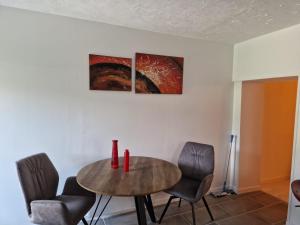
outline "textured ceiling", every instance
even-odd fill
[[[300,23],[300,0],[194,0],[0,0],[0,5],[7,6],[60,15],[100,22],[151,31],[171,34],[179,36],[190,37],[228,43],[237,43],[248,39],[257,36],[287,27]]]

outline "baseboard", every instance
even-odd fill
[[[289,180],[290,178],[290,176],[282,176],[284,177],[279,177],[267,179],[261,180],[261,184],[267,184],[279,182]]]
[[[212,187],[209,192],[209,193],[214,192],[212,193],[217,192],[221,192],[223,190],[223,186],[218,186],[220,187]],[[229,188],[231,188],[230,186]]]
[[[260,185],[256,185],[254,186],[250,186],[246,187],[238,188],[238,193],[243,193],[257,191],[261,190],[261,186]]]
[[[170,195],[166,193],[162,192],[158,193],[160,194],[155,194],[151,195],[152,197],[153,206],[157,206],[166,204],[168,200]],[[127,207],[129,208],[119,210],[112,212],[108,215],[105,215],[101,216],[101,219],[105,219],[109,218],[126,214],[133,212],[136,210],[135,207]],[[218,192],[222,191],[222,188],[224,187],[212,187],[208,193],[214,192]],[[179,199],[174,199],[173,202],[179,201]],[[92,219],[90,218],[85,218],[89,221]],[[97,220],[97,217],[95,217],[94,220]]]
[[[105,215],[101,216],[101,219],[105,219],[113,217],[122,215],[130,213],[135,211],[136,210],[135,207],[131,207],[124,209],[115,211],[110,213],[110,214]],[[95,221],[98,218],[94,218]]]

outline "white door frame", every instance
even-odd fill
[[[232,129],[232,134],[237,135],[235,146],[236,153],[232,155],[231,159],[230,168],[230,186],[239,194],[239,167],[240,145],[240,136],[241,114],[242,88],[242,82],[248,80],[242,80],[240,81],[234,81],[234,89],[233,106]],[[300,138],[298,137],[300,134],[300,121],[299,110],[300,88],[300,77],[298,76],[297,96],[296,105],[295,118],[294,135],[292,156],[291,175],[291,180],[296,178],[300,179]],[[289,197],[289,205],[287,221],[291,221],[295,214],[299,213],[299,208],[295,209],[294,205],[296,204],[290,190]],[[275,78],[279,78],[277,77],[269,77],[268,79]],[[292,223],[287,222],[288,225]],[[257,80],[256,78],[252,80]],[[295,163],[298,162],[298,165]]]

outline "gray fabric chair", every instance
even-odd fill
[[[16,162],[20,182],[25,199],[28,213],[32,223],[44,225],[73,225],[77,224],[82,220],[87,225],[84,215],[88,212],[93,205],[96,198],[95,194],[87,191],[79,186],[76,180],[76,177],[70,177],[66,180],[62,195],[56,195],[58,185],[59,177],[56,169],[48,157],[45,153],[41,153],[20,160]]]
[[[159,222],[160,224],[172,200],[176,198],[180,198],[178,207],[180,207],[181,199],[188,201],[191,205],[192,209],[193,225],[196,225],[194,203],[195,203],[202,199],[207,209],[210,216],[211,220],[215,220],[214,219],[207,203],[204,196],[209,190],[213,179],[214,163],[214,150],[213,146],[209,145],[192,142],[187,142],[184,147],[179,158],[178,165],[182,173],[182,177],[180,181],[172,188],[166,191],[168,193],[171,195],[163,212],[160,218]]]

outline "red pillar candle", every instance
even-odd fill
[[[112,156],[111,165],[113,169],[117,169],[119,165],[118,160],[118,140],[112,140]]]
[[[129,170],[129,151],[127,148],[124,152],[124,156],[123,169],[124,172],[128,172]]]

